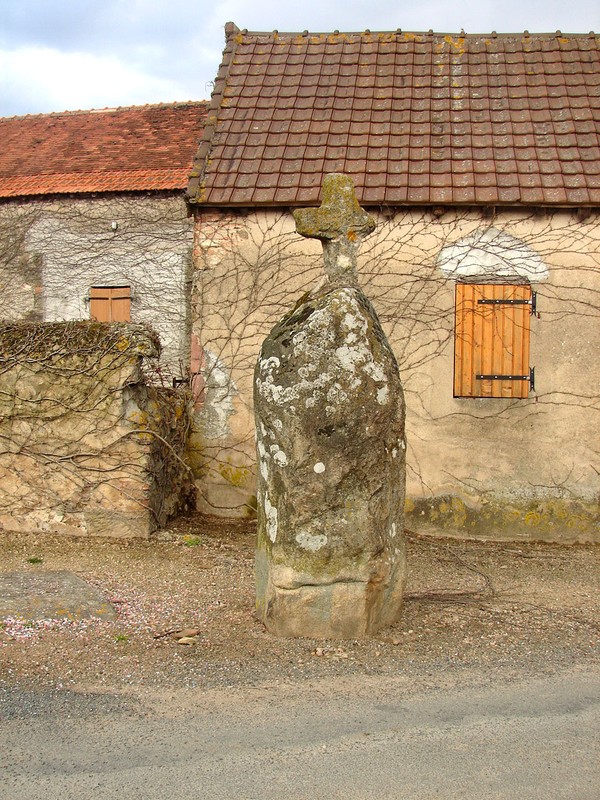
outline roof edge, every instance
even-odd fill
[[[374,210],[391,209],[412,209],[443,208],[449,210],[470,208],[491,210],[496,209],[505,211],[513,209],[521,211],[525,208],[536,208],[555,211],[567,211],[571,212],[578,209],[595,210],[600,212],[600,203],[560,203],[556,204],[539,202],[524,203],[510,202],[478,202],[471,201],[458,203],[436,203],[431,200],[420,202],[380,202],[359,200],[360,206],[366,209]],[[259,210],[263,211],[268,210],[279,211],[287,209],[308,208],[313,208],[319,205],[320,198],[312,202],[296,203],[283,202],[277,203],[251,203],[247,202],[218,204],[214,202],[200,203],[193,204],[193,210],[198,213],[216,211],[228,211]]]
[[[220,110],[229,69],[240,38],[240,29],[232,22],[227,22],[224,27],[226,42],[220,66],[216,76],[213,90],[207,113],[207,117],[200,143],[194,159],[187,186],[186,195],[187,201],[193,204],[201,202],[202,182]]]
[[[50,191],[35,193],[10,195],[0,194],[0,205],[5,206],[9,204],[22,205],[36,202],[69,200],[87,200],[91,198],[128,197],[139,197],[144,196],[179,197],[184,201],[184,187],[179,186],[175,188],[93,189],[87,189],[83,191]]]
[[[0,178],[0,199],[53,195],[81,195],[89,193],[105,193],[135,191],[169,191],[184,192],[189,171],[187,167],[115,170],[103,170],[83,172],[53,173],[44,173],[37,175],[15,176]]]
[[[0,117],[0,121],[4,121],[36,119],[52,117],[69,117],[82,115],[115,113],[147,110],[154,109],[161,109],[187,107],[208,106],[210,101],[205,99],[203,100],[196,100],[165,102],[126,106],[85,109],[80,109],[38,113],[32,114],[14,115],[6,117]]]

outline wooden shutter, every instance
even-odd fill
[[[101,322],[126,322],[130,321],[130,303],[131,293],[129,285],[122,287],[93,287],[90,291],[90,319]]]
[[[456,284],[454,397],[526,398],[530,390],[530,324],[533,295],[530,285],[478,284]]]

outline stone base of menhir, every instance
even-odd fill
[[[257,615],[271,634],[283,637],[303,637],[317,639],[359,639],[368,637],[397,620],[400,613],[405,575],[404,562],[404,548],[396,554],[394,562],[383,565],[379,572],[358,576],[354,574],[336,576],[330,584],[321,583],[312,585],[301,581],[319,580],[319,576],[298,572],[294,569],[269,565],[266,552],[259,550],[257,554]]]
[[[282,636],[318,638],[358,638],[368,636],[399,618],[405,575],[403,522],[405,459],[404,402],[396,361],[369,300],[355,287],[334,288],[308,298],[278,324],[264,342],[255,373],[255,405],[259,470],[258,485],[257,614],[270,632]]]

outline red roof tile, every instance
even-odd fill
[[[597,203],[600,154],[600,38],[592,34],[543,34],[461,35],[394,33],[305,34],[249,33],[229,24],[223,62],[212,99],[211,124],[206,128],[187,189],[191,203],[223,204],[221,172],[231,177],[228,205],[291,205],[318,204],[323,173],[343,170],[354,179],[360,201],[366,204],[580,204]]]
[[[52,114],[5,118],[0,119],[0,198],[57,194],[166,190],[184,189],[207,115],[208,102],[198,102]]]

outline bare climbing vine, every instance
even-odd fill
[[[489,457],[510,446],[517,464],[527,462],[517,431],[524,430],[547,465],[535,478],[522,469],[518,478],[531,496],[573,498],[597,479],[597,449],[592,432],[600,401],[594,382],[595,361],[589,356],[600,313],[600,229],[597,212],[534,210],[484,212],[471,209],[379,209],[377,231],[363,243],[359,256],[359,279],[376,309],[399,362],[407,404],[408,482],[425,497],[433,494],[445,468],[447,483],[472,496],[485,496],[491,485],[474,467],[449,460],[431,477],[440,460],[432,442],[448,440],[449,433],[468,450],[470,460],[485,459],[485,442],[497,442]],[[236,503],[252,505],[253,442],[252,375],[260,343],[275,322],[317,281],[323,267],[320,243],[306,244],[296,233],[289,211],[198,212],[195,230],[181,197],[125,196],[15,202],[0,205],[0,320],[87,319],[89,286],[125,282],[132,285],[132,319],[155,327],[165,347],[162,362],[153,364],[151,382],[169,388],[173,378],[188,379],[191,339],[196,336],[202,357],[192,368],[192,385],[196,409],[189,459],[208,509],[221,510],[206,488],[214,476],[239,491]],[[527,400],[492,402],[452,402],[452,365],[455,279],[516,281],[519,261],[527,260],[529,247],[548,274],[520,278],[535,285],[541,319],[533,324],[533,350],[545,348],[546,369],[538,371],[537,391]],[[553,459],[556,420],[574,427],[577,453]],[[461,278],[461,268],[477,253],[490,253],[489,240],[500,278],[492,271]]]
[[[36,529],[59,533],[111,535],[146,535],[161,525],[190,498],[191,475],[183,458],[189,425],[186,394],[149,385],[143,377],[142,362],[157,357],[160,347],[156,334],[141,326],[75,322],[40,325],[17,323],[0,326],[0,526],[10,529]]]
[[[171,385],[173,377],[186,377],[189,368],[190,312],[193,225],[181,196],[153,195],[142,194],[36,200],[32,202],[7,202],[0,204],[0,320],[58,321],[90,318],[90,289],[94,286],[129,286],[131,290],[131,321],[151,325],[161,337],[163,355],[155,377],[165,385]]]
[[[482,441],[498,441],[500,430],[519,447],[517,430],[538,430],[537,441],[550,449],[552,444],[545,428],[558,415],[571,412],[578,431],[591,430],[591,416],[600,409],[599,393],[572,367],[579,351],[588,351],[600,317],[600,227],[596,213],[543,210],[485,212],[468,209],[379,209],[377,231],[364,241],[359,254],[359,281],[374,304],[400,365],[407,405],[408,460],[409,480],[425,495],[433,493],[428,442],[451,431],[454,438],[465,442],[475,429]],[[287,210],[224,213],[198,212],[195,254],[194,321],[207,357],[204,367],[206,416],[207,470],[217,472],[226,458],[252,459],[252,375],[260,341],[280,317],[315,283],[322,271],[321,244],[301,242]],[[478,282],[532,283],[537,292],[540,321],[533,324],[533,349],[547,360],[534,394],[526,400],[452,402],[452,367],[454,340],[454,284],[457,279]],[[588,466],[557,459],[538,482],[531,480],[527,488],[531,496],[575,497],[581,484],[591,485]],[[484,494],[491,486],[472,469],[456,468],[451,461],[446,480],[472,494]],[[573,330],[581,331],[581,342],[573,342]],[[469,262],[481,257],[479,273]]]

